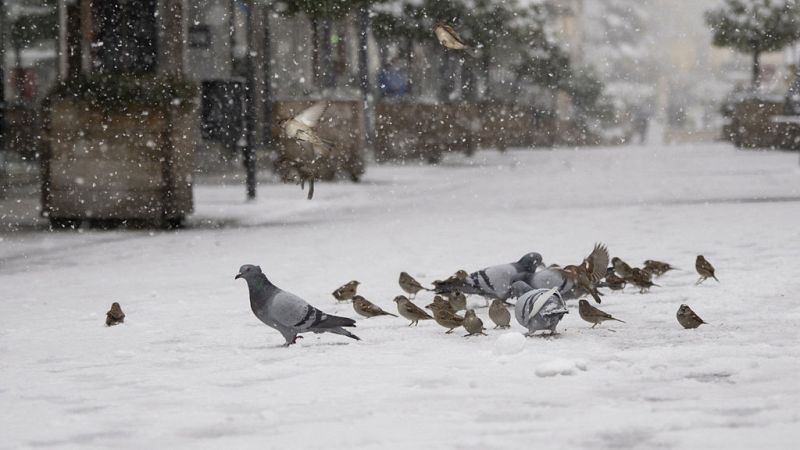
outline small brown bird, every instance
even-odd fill
[[[406,297],[401,295],[394,298],[394,302],[397,303],[398,313],[403,317],[411,321],[408,326],[414,325],[417,326],[419,320],[429,320],[433,319],[430,315],[421,308],[413,303]]]
[[[419,282],[406,272],[401,272],[399,278],[399,284],[402,290],[411,296],[412,300],[420,290],[426,290],[430,291],[431,289],[423,287]]]
[[[464,270],[459,270],[445,280],[437,280],[433,282],[434,285],[441,284],[452,284],[465,281],[470,275]]]
[[[648,291],[652,286],[660,287],[659,285],[652,282],[650,273],[642,269],[638,268],[631,268],[629,277],[625,279],[628,282],[639,288],[641,293]]]
[[[675,268],[668,263],[660,261],[654,260],[645,260],[643,264],[643,269],[657,276],[660,276],[667,272],[671,270],[675,270]]]
[[[468,309],[465,314],[462,325],[468,333],[465,337],[476,335],[487,335],[482,331],[486,330],[484,329],[482,320],[478,317],[473,309]]]
[[[682,304],[677,312],[677,319],[680,324],[686,329],[693,329],[698,327],[702,324],[706,324],[687,304]]]
[[[510,328],[510,320],[511,316],[506,303],[498,299],[494,299],[489,308],[489,316],[493,323],[495,323],[495,328],[502,328],[500,329]]]
[[[627,279],[630,275],[631,270],[631,266],[624,261],[617,257],[613,257],[611,260],[611,263],[617,275],[623,279]]]
[[[397,315],[387,312],[383,310],[378,306],[372,303],[360,295],[353,296],[352,303],[355,311],[359,314],[367,318],[385,315],[393,316],[394,317],[398,317]]]
[[[590,255],[586,257],[580,265],[569,265],[561,269],[561,273],[575,284],[579,288],[588,292],[594,299],[597,303],[601,303],[600,293],[597,290],[596,285],[606,274],[609,258],[607,249],[605,245],[601,243],[597,243]]]
[[[453,332],[453,330],[461,326],[464,320],[464,318],[456,314],[449,309],[449,304],[445,303],[446,304],[434,302],[425,307],[433,311],[434,320],[441,326],[449,330],[444,334],[449,334]]]
[[[449,49],[458,50],[467,50],[469,47],[454,29],[448,25],[438,21],[433,27],[433,31],[437,39],[441,45]]]
[[[613,271],[607,274],[605,278],[605,282],[607,287],[613,290],[623,290],[627,282],[622,278],[613,273]]]
[[[579,314],[582,319],[593,324],[592,328],[605,321],[610,320],[618,321],[624,323],[625,322],[610,315],[589,304],[584,298],[579,301]]]
[[[338,302],[352,300],[355,295],[360,282],[353,280],[335,290],[332,294]]]
[[[447,294],[448,301],[452,310],[458,312],[456,311],[466,310],[466,297],[460,290],[455,290]]]
[[[453,313],[456,313],[456,311],[448,300],[444,299],[441,295],[436,295],[433,300],[433,303],[442,308],[448,310]]]
[[[695,263],[696,270],[700,277],[696,283],[697,286],[708,278],[714,278],[718,283],[719,281],[715,275],[715,269],[712,264],[705,259],[703,255],[698,255],[696,259],[696,265]]]
[[[106,316],[106,326],[112,326],[124,323],[125,315],[120,306],[118,302],[113,302],[111,307]]]

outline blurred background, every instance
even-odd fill
[[[592,0],[408,0],[404,1],[350,0],[289,1],[195,0],[2,0],[0,12],[0,197],[31,199],[29,209],[56,227],[134,219],[175,227],[192,211],[192,186],[197,183],[242,184],[244,197],[255,198],[258,185],[299,180],[297,161],[304,159],[299,146],[282,138],[275,123],[324,98],[332,103],[319,132],[338,142],[336,154],[314,171],[314,179],[359,181],[372,163],[438,163],[449,151],[471,155],[479,149],[652,145],[728,140],[740,147],[797,149],[799,116],[793,92],[800,55],[796,7],[793,1]],[[451,24],[474,49],[461,53],[441,48],[430,29],[439,20]]]

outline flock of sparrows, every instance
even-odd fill
[[[314,192],[314,182],[318,175],[319,167],[322,161],[330,155],[335,145],[332,141],[322,138],[315,130],[321,118],[329,106],[329,101],[319,101],[293,117],[278,120],[278,125],[287,139],[294,140],[305,150],[307,157],[288,161],[289,165],[294,169],[297,182],[304,190],[305,182],[309,182],[308,200],[312,199]],[[462,51],[473,56],[474,49],[466,44],[453,28],[440,22],[434,25],[433,32],[440,44],[447,49]]]
[[[465,336],[485,335],[483,323],[473,308],[468,310],[466,293],[479,295],[489,300],[488,316],[495,328],[509,328],[511,319],[510,306],[514,306],[517,321],[529,330],[528,336],[539,330],[546,330],[553,334],[562,316],[568,312],[564,300],[589,295],[599,304],[602,294],[598,288],[621,290],[628,284],[637,287],[642,294],[657,285],[651,280],[675,269],[670,263],[654,260],[646,260],[642,267],[633,267],[618,257],[611,258],[609,267],[608,251],[603,244],[598,244],[581,264],[563,266],[551,265],[537,273],[537,268],[544,266],[538,253],[530,253],[515,263],[493,266],[470,274],[461,269],[445,280],[436,280],[427,288],[406,272],[400,272],[398,285],[405,294],[394,298],[398,314],[415,326],[422,320],[432,320],[446,329],[448,335],[461,326],[468,332]],[[353,280],[335,290],[332,295],[339,302],[352,301],[355,312],[366,318],[381,316],[398,316],[384,310],[357,293],[360,282]],[[578,304],[579,316],[594,327],[606,321],[625,322],[591,305],[587,300],[580,298]],[[681,304],[676,315],[678,323],[686,329],[696,328],[705,323],[688,305]],[[701,255],[697,255],[695,267],[699,277],[697,285],[709,278],[716,279],[714,266]],[[422,291],[429,291],[435,294],[431,303],[425,306],[433,315],[411,301]],[[553,282],[537,275],[548,271],[558,278]],[[512,297],[518,298],[515,306],[505,301]],[[500,291],[494,285],[503,286]],[[466,311],[462,317],[459,311]]]

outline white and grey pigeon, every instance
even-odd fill
[[[564,315],[568,313],[568,309],[557,288],[545,289],[534,289],[524,281],[518,281],[513,284],[512,290],[517,299],[515,307],[515,317],[518,323],[529,330],[526,336],[532,336],[537,330],[548,330],[552,334],[556,334],[556,327]]]
[[[361,339],[342,327],[356,327],[353,319],[326,314],[295,295],[279,288],[270,282],[257,265],[242,265],[234,279],[242,278],[247,282],[249,293],[251,308],[256,317],[267,325],[279,331],[286,341],[285,347],[295,343],[299,334],[308,332],[319,333],[329,332],[345,336],[357,340]]]
[[[555,266],[545,268],[529,275],[526,279],[522,280],[526,283],[533,289],[544,289],[557,288],[562,298],[566,300],[577,298],[577,294],[575,291],[575,283],[563,274],[560,267]]]
[[[511,286],[516,281],[528,279],[536,271],[537,267],[542,266],[542,255],[534,251],[525,255],[516,262],[488,267],[470,274],[465,281],[455,280],[435,283],[434,288],[437,293],[449,293],[458,289],[461,293],[479,295],[489,299],[496,299],[505,300],[511,296]]]

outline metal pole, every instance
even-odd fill
[[[5,0],[0,0],[0,199],[5,197],[8,184],[8,175],[6,159],[6,152],[5,143],[6,137],[5,114],[6,107],[5,98],[5,85],[6,81],[5,74],[5,36],[7,28],[5,24],[6,19],[5,4]]]
[[[369,7],[365,5],[359,9],[358,16],[358,28],[359,38],[358,57],[359,83],[362,94],[364,113],[364,117],[365,135],[367,147],[372,148],[374,141],[374,111],[369,83],[368,37],[370,24]]]
[[[245,3],[247,34],[247,52],[245,58],[245,68],[246,72],[245,89],[245,116],[244,120],[245,136],[245,144],[243,147],[243,155],[246,174],[246,180],[247,200],[253,200],[256,196],[256,158],[254,145],[256,139],[255,82],[255,77],[253,59],[252,53],[253,49],[253,12],[254,2]]]

